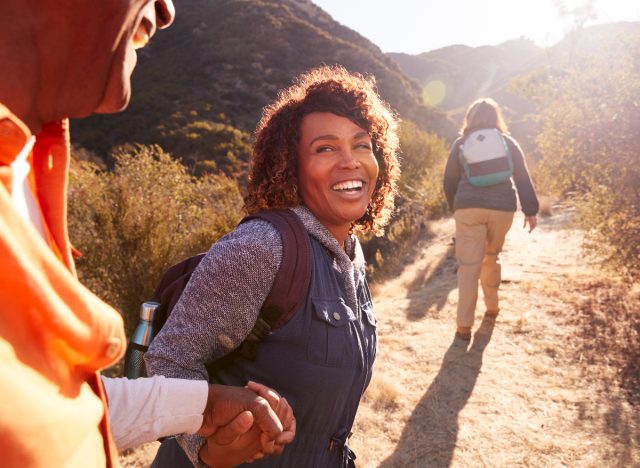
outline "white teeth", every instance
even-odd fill
[[[332,185],[332,190],[340,191],[343,190],[350,190],[361,189],[363,186],[363,182],[359,180],[350,180],[352,181],[347,181],[338,183],[333,186]]]
[[[149,42],[150,38],[149,33],[146,27],[141,23],[136,30],[134,35],[132,39],[133,43],[135,49],[139,49],[145,46]]]

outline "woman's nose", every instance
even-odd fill
[[[342,152],[341,165],[344,167],[349,169],[360,168],[360,162],[358,158],[356,153],[351,148],[347,148]]]

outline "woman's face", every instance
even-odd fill
[[[371,138],[367,132],[347,118],[327,112],[315,112],[305,116],[301,123],[301,134],[298,146],[299,168],[299,188],[304,204],[339,241],[343,242],[352,223],[364,215],[376,185],[379,169],[377,161],[373,153]]]

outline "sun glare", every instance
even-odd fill
[[[473,47],[496,45],[522,37],[531,39],[539,46],[548,47],[554,45],[576,26],[587,26],[597,23],[640,20],[640,2],[636,0],[486,0],[482,2],[474,2],[470,0],[448,0],[444,4],[432,1],[398,0],[391,2],[384,0],[313,0],[321,7],[327,11],[339,22],[355,30],[381,48],[383,52],[399,52],[418,54],[457,44]],[[580,21],[581,16],[588,15],[584,22]]]
[[[430,81],[423,87],[422,94],[423,101],[426,105],[431,106],[438,106],[446,98],[447,90],[446,85],[443,81],[436,79]]]

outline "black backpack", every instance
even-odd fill
[[[309,287],[311,275],[311,249],[307,232],[299,217],[289,209],[275,211],[266,211],[245,217],[240,224],[253,219],[261,219],[270,223],[278,229],[282,240],[282,259],[271,289],[261,308],[259,316],[251,332],[234,352],[207,366],[211,377],[216,368],[224,364],[238,355],[254,360],[258,343],[266,337],[273,330],[281,327],[291,319],[306,296]],[[199,263],[206,254],[202,253],[188,258],[169,268],[164,274],[150,300],[160,304],[154,313],[153,328],[156,335],[165,323]],[[147,349],[142,350],[136,343],[130,342],[128,347],[135,348],[144,353]]]

